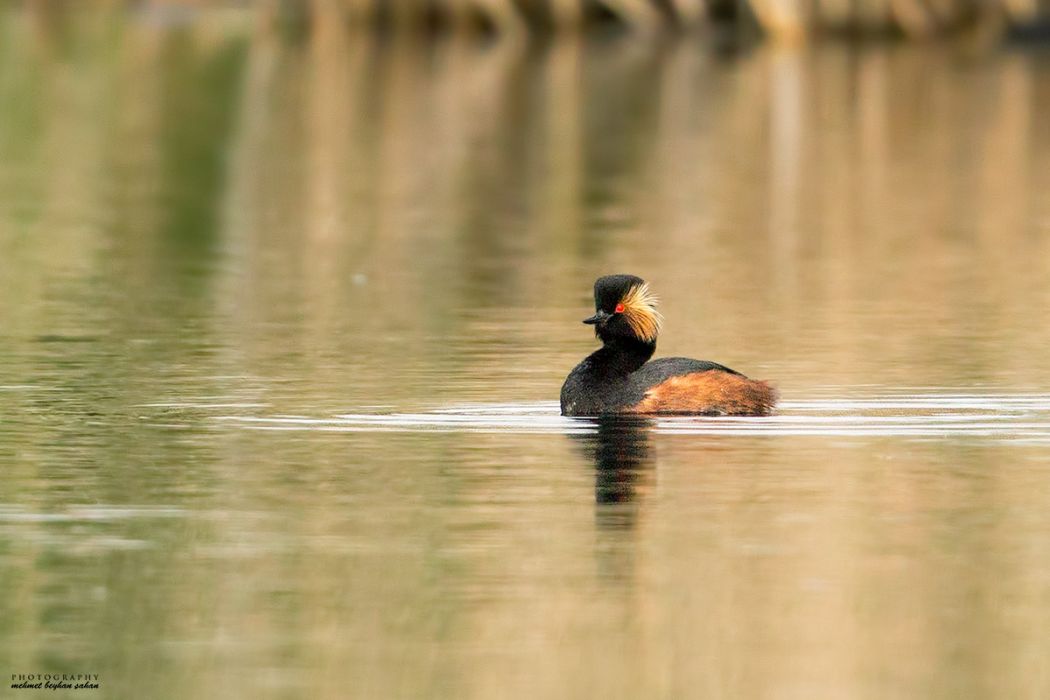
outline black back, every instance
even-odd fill
[[[671,357],[669,358],[661,358],[647,363],[631,375],[632,383],[644,388],[642,394],[651,387],[672,377],[712,370],[716,370],[740,376],[745,376],[740,373],[723,365],[714,362],[680,357]]]

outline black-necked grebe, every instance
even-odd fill
[[[592,416],[614,414],[746,415],[770,415],[777,400],[777,391],[766,382],[754,380],[717,363],[677,357],[648,361],[654,352],[662,318],[655,308],[656,300],[645,281],[637,276],[620,274],[601,277],[594,284],[596,313],[582,322],[593,325],[604,346],[588,356],[570,372],[561,390],[561,413],[568,416]]]

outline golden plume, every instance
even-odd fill
[[[655,341],[660,329],[662,321],[662,315],[655,309],[658,299],[650,290],[648,284],[644,282],[632,287],[621,300],[624,307],[624,318],[638,337],[649,342]]]

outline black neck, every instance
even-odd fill
[[[654,353],[656,346],[655,341],[649,342],[631,338],[611,338],[606,340],[603,347],[592,354],[590,359],[594,366],[610,373],[625,375],[635,371],[648,361]]]

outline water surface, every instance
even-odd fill
[[[0,406],[0,672],[99,672],[106,697],[297,697],[321,698],[1044,697],[1050,690],[1050,354],[1050,130],[1050,62],[1040,53],[900,46],[712,53],[697,41],[528,44],[372,41],[323,26],[307,36],[273,34],[231,16],[179,26],[105,15],[51,23],[0,13]],[[620,271],[644,275],[662,297],[666,322],[658,353],[708,358],[778,384],[785,401],[769,419],[671,418],[625,424],[560,418],[555,405],[563,375],[595,344],[582,320],[594,277]]]

